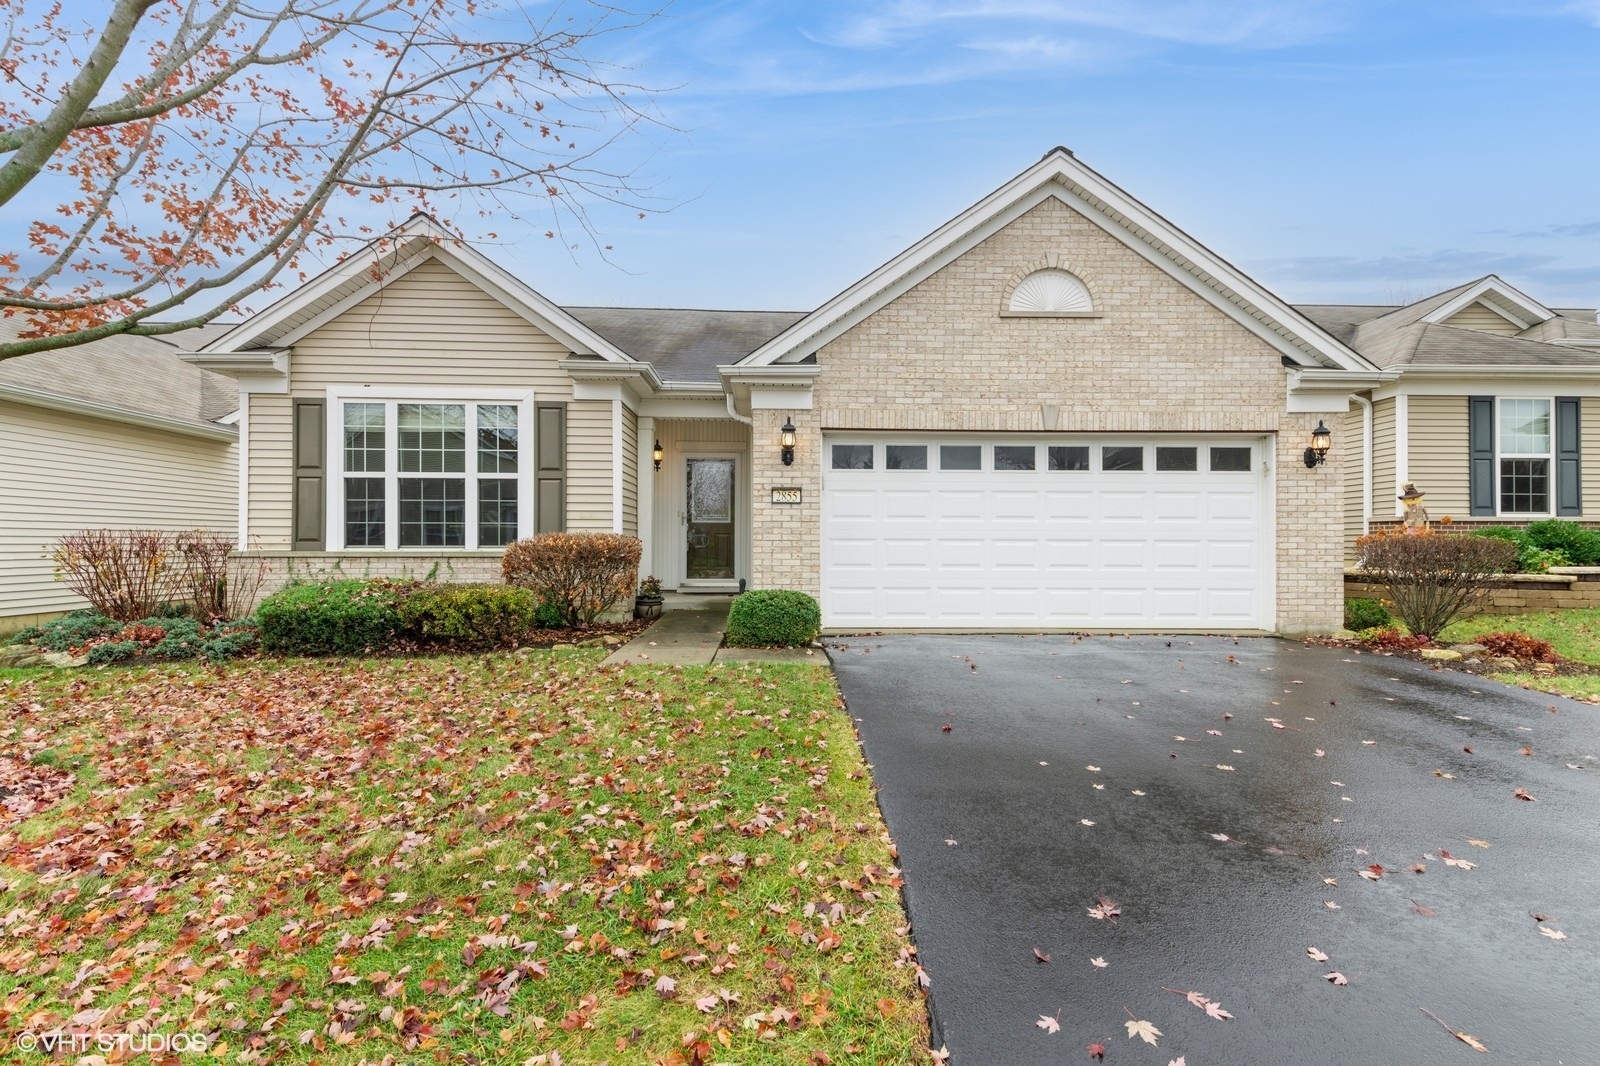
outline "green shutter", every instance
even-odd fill
[[[1578,397],[1557,397],[1555,401],[1556,482],[1557,515],[1565,517],[1575,517],[1583,514],[1581,486],[1581,405]]]
[[[293,403],[293,445],[292,548],[296,550],[325,550],[325,446],[326,442],[325,401],[295,399]]]
[[[1475,516],[1492,516],[1496,514],[1495,490],[1496,481],[1494,455],[1495,413],[1493,396],[1469,396],[1468,400],[1469,410],[1469,473],[1470,515]]]
[[[541,403],[536,405],[535,533],[560,532],[565,530],[566,405],[562,403]]]

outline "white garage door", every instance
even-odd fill
[[[825,438],[823,510],[823,622],[828,627],[1270,629],[1270,476],[1262,439],[984,438],[966,435],[894,439],[835,435]]]

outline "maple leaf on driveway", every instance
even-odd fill
[[[1124,1023],[1129,1039],[1138,1038],[1143,1040],[1151,1046],[1157,1046],[1159,1037],[1163,1035],[1150,1021],[1138,1019],[1134,1019]]]
[[[1047,963],[1052,962],[1051,955],[1036,947],[1032,950],[1037,963]]]
[[[1037,1027],[1043,1030],[1048,1034],[1054,1034],[1059,1032],[1060,1028],[1060,1024],[1057,1017],[1045,1015],[1040,1015],[1039,1019],[1034,1023]]]
[[[1103,1061],[1106,1050],[1106,1040],[1092,1042],[1086,1045],[1086,1051],[1088,1055],[1098,1061]]]
[[[1329,961],[1330,956],[1313,946],[1306,949],[1306,953],[1313,961],[1322,962]]]
[[[1234,1017],[1231,1013],[1222,1008],[1221,1004],[1212,1000],[1199,991],[1170,988],[1163,986],[1163,991],[1183,995],[1190,1004],[1204,1011],[1210,1017],[1217,1020],[1228,1020]]]
[[[1116,925],[1115,918],[1121,914],[1119,904],[1102,895],[1097,901],[1097,905],[1087,910],[1089,916],[1098,920],[1107,920]]]
[[[1336,986],[1343,986],[1348,985],[1349,981],[1343,974],[1337,971],[1333,971],[1324,975],[1324,978]]]

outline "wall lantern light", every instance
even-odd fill
[[[655,470],[659,471],[664,457],[664,448],[657,437],[652,453]]]
[[[781,428],[781,458],[784,465],[789,466],[793,464],[796,439],[796,427],[792,424],[792,420],[788,417]]]
[[[1320,418],[1318,424],[1311,436],[1311,441],[1304,453],[1304,462],[1308,468],[1313,468],[1323,463],[1331,446],[1331,433]]]

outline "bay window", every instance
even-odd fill
[[[330,540],[347,548],[432,549],[501,548],[531,528],[525,479],[532,468],[527,421],[531,410],[526,398],[420,399],[345,399],[331,393],[330,427],[338,436],[329,452],[341,459],[340,476],[330,479],[336,528],[330,529]]]

